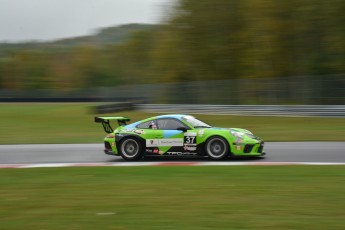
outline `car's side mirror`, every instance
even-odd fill
[[[179,130],[183,132],[187,132],[187,128],[183,127],[178,127],[177,130]]]

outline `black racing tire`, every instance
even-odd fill
[[[210,137],[206,142],[205,147],[205,151],[209,157],[213,160],[223,160],[229,156],[229,145],[227,141],[223,138],[219,136],[212,136],[214,137]]]
[[[120,142],[119,149],[121,151],[119,151],[122,158],[128,161],[135,161],[140,160],[143,156],[143,148],[141,143],[137,138],[131,137],[129,137],[124,139]]]

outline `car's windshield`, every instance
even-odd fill
[[[211,126],[199,120],[192,116],[183,116],[185,117],[181,117],[195,128],[211,128]]]

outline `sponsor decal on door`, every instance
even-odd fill
[[[183,146],[183,139],[181,138],[172,138],[170,139],[147,139],[146,142],[146,147],[150,147],[167,146]]]

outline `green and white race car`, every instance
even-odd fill
[[[245,129],[235,128],[223,128],[213,127],[189,115],[175,114],[173,115],[164,115],[148,118],[128,125],[125,123],[131,120],[125,117],[95,117],[95,122],[102,124],[104,129],[108,134],[104,140],[105,149],[104,152],[111,155],[121,156],[126,160],[132,161],[141,159],[144,156],[207,156],[214,160],[221,160],[231,156],[261,156],[265,155],[264,149],[264,142],[249,131]],[[111,127],[110,122],[115,119],[119,125],[115,130]]]

